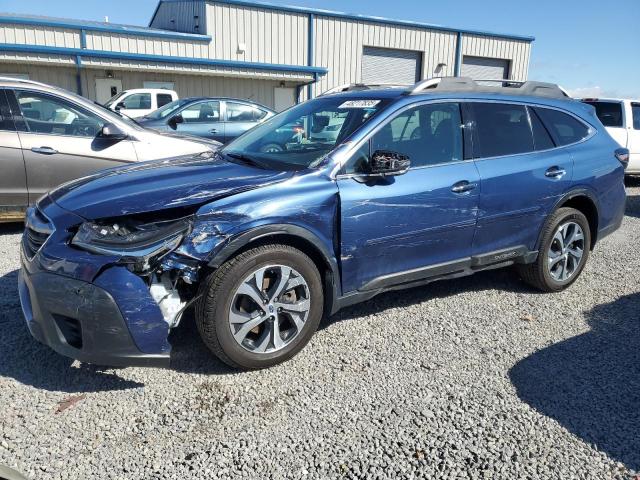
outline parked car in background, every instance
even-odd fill
[[[144,88],[140,89],[133,89],[122,91],[109,100],[104,106],[123,115],[133,118],[142,117],[174,101],[178,100],[178,95],[175,91],[163,89],[157,89]]]
[[[228,143],[255,126],[274,116],[275,112],[264,106],[254,103],[237,99],[223,98],[193,97],[174,101],[155,111],[137,120],[140,125],[162,131],[175,132],[212,139],[224,143]]]
[[[582,100],[583,102],[593,106],[596,110],[596,114],[611,136],[623,147],[628,149],[630,153],[629,163],[626,174],[640,174],[640,100],[618,99],[595,99],[591,98]]]
[[[23,311],[31,334],[60,353],[87,362],[110,365],[169,365],[171,347],[167,337],[190,305],[195,305],[196,325],[206,345],[227,364],[244,369],[264,368],[291,358],[307,344],[324,316],[383,292],[466,275],[483,270],[516,265],[525,281],[546,293],[567,289],[580,275],[596,242],[620,227],[625,209],[624,171],[627,153],[603,129],[590,107],[566,97],[557,86],[535,82],[503,88],[481,86],[466,78],[427,80],[407,90],[372,90],[323,96],[292,107],[211,155],[140,164],[98,173],[52,191],[29,210],[23,239],[19,291]],[[304,129],[281,150],[265,150],[287,130]],[[331,125],[339,125],[337,136],[314,139],[313,130]]]
[[[55,186],[102,169],[145,160],[160,159],[169,156],[196,154],[217,149],[220,144],[206,139],[190,138],[158,133],[139,126],[133,121],[75,94],[62,89],[31,81],[12,78],[0,78],[0,160],[2,164],[2,174],[0,178],[0,221],[14,221],[23,219],[27,206]]]

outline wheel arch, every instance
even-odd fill
[[[560,198],[550,213],[551,214],[561,208],[573,208],[584,214],[588,221],[591,232],[591,242],[590,249],[593,250],[598,240],[599,214],[598,202],[594,193],[587,189],[577,189],[569,192]],[[538,246],[540,245],[541,237],[538,238]]]
[[[316,234],[303,227],[285,224],[272,224],[254,228],[237,235],[230,241],[209,261],[208,266],[214,269],[218,268],[228,260],[247,250],[261,245],[278,243],[288,245],[298,249],[310,257],[318,269],[323,279],[325,295],[325,312],[332,313],[335,304],[341,293],[340,288],[341,282],[340,273],[335,255]]]

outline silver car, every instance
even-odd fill
[[[200,153],[217,149],[220,143],[200,138],[163,134],[142,127],[134,122],[82,97],[62,89],[31,81],[0,77],[0,161],[2,166],[0,178],[0,221],[18,221],[22,219],[27,207],[52,188],[63,183],[86,175],[98,170],[133,162]]]

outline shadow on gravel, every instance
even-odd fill
[[[510,371],[510,378],[520,398],[539,412],[555,420],[568,430],[586,442],[593,444],[610,457],[625,464],[631,470],[640,471],[640,292],[594,308],[585,314],[592,331],[540,350],[516,364]]]
[[[72,366],[73,360],[58,354],[49,348],[37,342],[30,334],[24,321],[19,301],[17,287],[18,271],[16,270],[0,277],[0,351],[0,376],[14,379],[20,383],[44,390],[77,393],[122,390],[141,387],[145,384],[123,379],[110,369],[84,364],[78,367]]]
[[[391,308],[402,308],[428,301],[435,298],[445,298],[467,292],[480,292],[484,290],[499,290],[530,295],[542,295],[540,291],[534,289],[523,282],[514,268],[505,268],[501,269],[479,272],[471,276],[434,282],[426,285],[405,290],[383,293],[366,302],[346,308],[329,318],[325,318],[319,328],[324,329],[338,322],[375,314]]]

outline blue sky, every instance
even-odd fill
[[[640,55],[636,52],[640,45],[640,0],[537,0],[526,2],[507,0],[459,0],[446,2],[430,0],[270,0],[274,3],[299,5],[348,12],[419,21],[461,28],[476,29],[535,36],[531,60],[530,79],[555,82],[582,95],[640,97]],[[83,19],[102,20],[108,15],[111,22],[147,25],[158,0],[14,0],[0,0],[0,11],[46,15]]]

